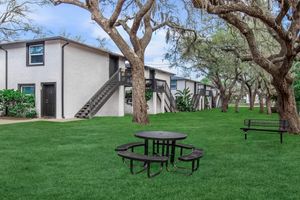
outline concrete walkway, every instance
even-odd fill
[[[57,122],[61,122],[61,123],[65,122],[78,121],[83,119],[74,118],[70,119],[45,119],[41,118],[33,119],[16,119],[10,118],[12,119],[4,118],[0,118],[0,125],[9,124],[21,123],[32,122],[40,121]]]

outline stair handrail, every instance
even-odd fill
[[[166,81],[165,84],[165,91],[166,95],[169,99],[170,103],[174,110],[176,110],[176,105],[175,100],[167,83]]]
[[[105,82],[103,86],[92,96],[88,102],[89,102],[89,106],[91,110],[96,106],[94,105],[92,105],[92,103],[99,95],[102,91],[103,89],[104,91],[105,87],[113,81],[116,80],[117,77],[118,81],[120,81],[120,75],[121,69],[119,68],[109,79],[109,80]]]

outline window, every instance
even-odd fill
[[[27,45],[27,63],[29,66],[36,65],[44,65],[44,43],[41,43],[37,44],[31,44]]]
[[[30,95],[35,96],[35,85],[33,84],[21,84],[19,85],[19,89],[23,94],[27,95]]]
[[[177,90],[177,80],[171,80],[171,90]]]

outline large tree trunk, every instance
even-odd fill
[[[231,95],[226,94],[228,95],[224,94],[226,93],[221,93],[220,96],[222,102],[220,103],[222,103],[221,108],[221,112],[227,112],[228,110],[229,101],[231,96]]]
[[[239,111],[239,106],[240,102],[243,97],[244,93],[245,83],[246,82],[242,81],[239,95],[237,97],[235,103],[235,112],[238,113]]]
[[[240,100],[238,97],[235,101],[235,112],[238,113],[239,113],[239,106]]]
[[[278,95],[277,99],[278,103],[278,110],[280,117],[280,119],[285,120],[287,120],[289,124],[289,132],[292,133],[300,133],[300,121],[299,116],[297,112],[296,104],[294,95],[294,91],[292,87],[292,78],[290,78],[288,74],[286,77],[277,76],[273,76],[273,84],[276,90]]]
[[[218,105],[217,106],[217,102],[219,95],[219,94],[214,95],[216,96],[212,96],[212,108],[216,108]]]
[[[259,94],[259,103],[260,107],[259,111],[260,113],[264,113],[264,103],[263,98],[264,100],[263,95],[264,94]]]
[[[267,114],[270,115],[272,114],[271,103],[271,98],[268,94],[265,99],[266,102]]]
[[[255,100],[256,100],[257,90],[256,89],[253,91],[249,92],[249,110],[254,110]]]
[[[141,124],[145,124],[149,123],[149,120],[147,114],[147,103],[145,97],[145,88],[144,67],[144,63],[137,58],[137,60],[130,63],[132,67],[132,88],[133,118],[133,122],[135,122]]]

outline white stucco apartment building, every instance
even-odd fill
[[[171,79],[171,84],[170,82],[172,94],[176,97],[177,90],[182,91],[185,89],[189,89],[192,96],[193,96],[193,100],[194,108],[197,110],[202,110],[208,108],[212,108],[214,103],[213,100],[213,96],[216,96],[217,92],[218,92],[217,89],[210,85],[206,85],[201,83],[198,81],[182,77],[174,76],[172,76]],[[218,103],[218,98],[215,103],[217,107]]]
[[[103,116],[123,116],[125,113],[125,85],[122,81],[121,75],[126,69],[124,56],[61,37],[53,37],[49,38],[26,41],[22,41],[0,44],[0,89],[18,89],[25,93],[35,95],[36,109],[39,117],[68,118],[80,117]],[[164,80],[170,84],[170,73],[169,77],[165,75]],[[149,112],[155,114],[159,112],[156,109],[154,113],[151,109]],[[147,76],[147,68],[145,71],[145,76]],[[158,77],[160,72],[156,72]],[[157,107],[162,105],[154,105]]]

